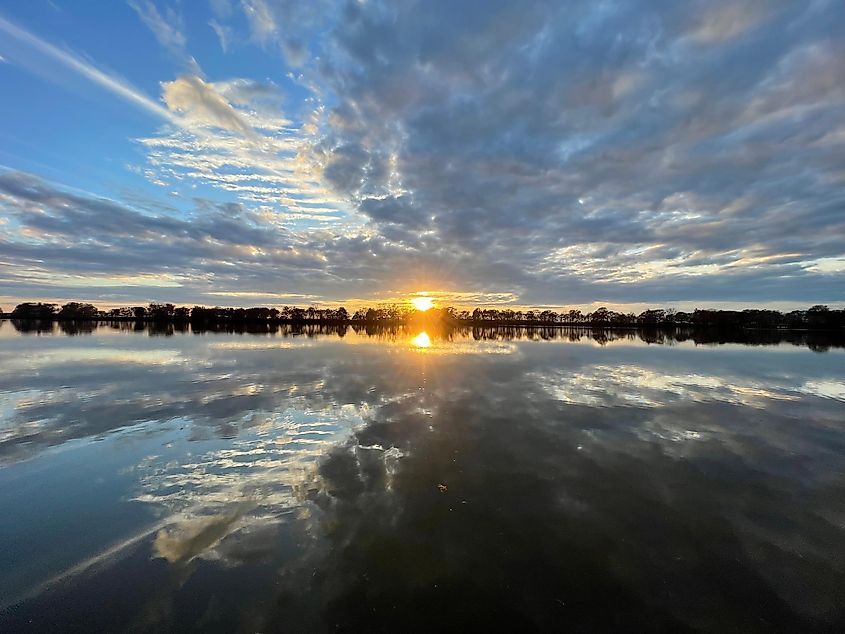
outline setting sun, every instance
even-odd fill
[[[424,296],[418,296],[411,299],[411,303],[416,310],[423,312],[428,310],[433,307],[433,301],[430,297]]]

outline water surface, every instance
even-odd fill
[[[842,630],[845,622],[845,360],[842,348],[800,338],[758,337],[756,345],[707,343],[663,334],[556,331],[302,331],[193,333],[126,324],[38,326],[0,323],[0,631],[362,631],[615,629],[741,631]]]

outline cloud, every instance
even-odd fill
[[[32,53],[47,57],[105,89],[122,99],[160,118],[179,125],[179,120],[165,108],[142,93],[126,81],[102,71],[69,51],[60,49],[0,16],[0,30],[10,37],[6,44],[16,52],[15,58],[22,64],[32,64]]]
[[[249,288],[256,303],[267,303],[268,298],[304,297],[308,301],[334,301],[338,298],[373,293],[373,282],[389,270],[392,289],[414,277],[413,270],[437,270],[439,254],[408,253],[406,249],[352,229],[339,236],[333,231],[296,231],[286,227],[271,213],[237,204],[195,199],[187,213],[163,212],[150,204],[139,207],[65,188],[23,172],[0,172],[0,215],[7,219],[6,230],[0,240],[0,295],[19,297],[38,295],[86,296],[103,295],[148,301],[152,297],[180,302],[193,301],[218,304],[228,288],[239,291],[230,296],[236,304],[244,299],[237,294]]]
[[[154,136],[138,139],[148,156],[148,167],[142,171],[148,179],[157,184],[174,183],[188,179],[219,189],[247,204],[259,205],[268,222],[286,223],[293,222],[326,223],[346,219],[348,205],[322,184],[319,167],[303,159],[302,152],[314,132],[288,119],[282,111],[283,93],[275,83],[240,78],[210,83],[196,77],[183,77],[175,81],[163,84],[163,98],[170,108],[189,122],[192,129],[164,129]]]
[[[289,66],[298,68],[304,65],[310,58],[309,40],[317,36],[332,21],[339,11],[339,4],[323,0],[305,3],[294,0],[241,0],[241,9],[248,22],[252,39],[263,47],[278,46]]]
[[[232,31],[229,27],[225,26],[214,19],[210,19],[209,25],[215,33],[217,35],[220,46],[224,53],[228,52],[233,36]]]
[[[11,36],[7,43],[20,63],[38,68],[40,62],[35,56],[45,57],[71,70],[122,99],[182,129],[190,130],[195,134],[202,132],[196,128],[208,125],[215,126],[249,136],[253,135],[251,128],[212,86],[196,75],[186,75],[170,82],[162,82],[166,107],[151,99],[125,80],[102,71],[73,53],[59,48],[6,20],[0,16],[0,30]],[[191,65],[196,71],[196,63],[191,60]]]
[[[312,267],[320,261],[304,247],[296,248],[294,237],[279,228],[267,227],[258,215],[236,204],[214,204],[201,200],[196,200],[194,213],[185,218],[174,215],[152,215],[110,200],[68,191],[26,174],[7,172],[0,175],[0,209],[12,221],[3,243],[3,252],[16,264],[3,268],[6,287],[12,289],[19,285],[63,287],[65,276],[79,275],[81,279],[102,277],[119,287],[127,275],[142,274],[167,278],[176,274],[177,287],[190,281],[195,284],[217,273],[228,279],[241,266],[239,275],[250,277],[246,270],[252,266],[281,265],[286,258],[293,267]]]
[[[201,184],[242,205],[248,228],[264,227],[277,243],[276,255],[221,257],[241,268],[221,271],[213,283],[196,281],[191,291],[238,289],[342,297],[364,297],[427,289],[512,296],[521,304],[566,305],[592,302],[835,301],[845,299],[837,278],[843,261],[845,113],[843,17],[830,3],[737,2],[557,3],[541,0],[516,5],[498,0],[482,4],[375,2],[346,4],[248,0],[212,5],[214,23],[231,30],[245,16],[251,38],[264,52],[281,51],[295,71],[274,81],[243,75],[215,81],[190,73],[161,84],[164,106],[69,54],[25,33],[14,38],[173,123],[138,139],[148,163],[133,168],[155,184],[181,193]],[[64,212],[58,209],[39,221],[30,216],[11,246],[53,266],[48,244],[32,245]],[[281,291],[256,262],[259,257],[283,259],[300,252],[311,280],[294,266]],[[238,252],[246,246],[222,238],[216,249]],[[255,246],[266,255],[274,245]]]
[[[845,99],[838,77],[844,50],[831,33],[844,20],[824,9],[755,2],[709,4],[703,12],[669,3],[627,5],[535,2],[519,7],[504,3],[457,7],[433,2],[423,14],[414,3],[354,5],[336,29],[319,72],[334,101],[314,151],[332,188],[350,198],[384,236],[402,236],[410,245],[426,243],[457,254],[513,265],[526,275],[510,281],[524,298],[629,297],[636,293],[665,300],[728,293],[734,298],[758,296],[757,288],[790,296],[812,283],[817,293],[834,293],[831,280],[809,272],[817,258],[841,257],[843,182],[837,157],[843,146],[829,132],[841,128]],[[822,137],[838,148],[816,146]],[[489,288],[504,280],[490,276]]]
[[[758,25],[766,19],[780,3],[776,2],[752,0],[735,1],[715,3],[711,6],[706,6],[695,19],[695,25],[691,31],[690,36],[695,41],[705,44],[716,44],[730,40],[743,34]]]
[[[180,114],[185,120],[201,126],[208,125],[239,133],[245,136],[254,136],[253,130],[230,104],[217,92],[201,78],[196,76],[185,75],[171,82],[162,82],[163,93],[162,98],[169,109],[173,112]]]
[[[265,43],[271,39],[277,32],[277,27],[275,17],[269,5],[263,0],[242,0],[242,8],[249,22],[252,33],[256,40],[261,43]]]
[[[166,11],[166,17],[162,15],[151,0],[129,0],[129,6],[136,11],[143,22],[150,30],[159,42],[163,46],[179,57],[185,56],[186,39],[183,32],[184,28],[182,17],[170,7]]]

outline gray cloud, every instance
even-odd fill
[[[333,231],[296,233],[277,225],[268,225],[262,214],[237,203],[218,203],[196,198],[187,217],[162,212],[148,213],[143,208],[68,190],[22,172],[0,172],[0,211],[8,219],[6,235],[0,238],[0,295],[70,297],[100,295],[111,301],[162,299],[174,301],[219,303],[227,290],[236,296],[252,291],[267,304],[266,294],[278,294],[281,302],[286,294],[326,299],[354,297],[376,287],[396,288],[409,279],[419,279],[419,271],[431,270],[440,278],[447,274],[440,252],[426,252],[375,236],[339,235]],[[475,264],[467,263],[467,271],[478,270]]]
[[[152,182],[175,188],[194,179],[223,191],[239,208],[199,203],[185,217],[85,196],[74,198],[61,188],[7,172],[0,183],[12,231],[4,240],[6,292],[27,287],[28,271],[92,271],[98,258],[119,271],[180,275],[174,299],[202,298],[204,292],[234,289],[328,297],[370,297],[422,288],[516,294],[523,303],[549,304],[702,301],[843,301],[840,279],[845,269],[845,171],[845,62],[841,36],[845,18],[832,2],[789,3],[754,0],[680,3],[658,0],[633,3],[555,2],[352,2],[342,5],[245,0],[239,5],[214,3],[216,24],[234,30],[239,16],[257,45],[282,51],[309,99],[297,104],[275,84],[246,78],[212,82],[186,76],[164,84],[167,107],[209,135],[198,140],[182,129],[141,140],[151,165],[145,172]],[[77,238],[102,247],[95,258]],[[251,136],[247,144],[234,139],[231,132]],[[29,276],[32,292],[42,279]]]
[[[653,269],[655,278],[636,287],[663,299],[727,294],[752,299],[744,282],[763,283],[773,299],[784,299],[811,281],[817,291],[842,295],[805,264],[819,258],[841,258],[845,194],[841,169],[845,96],[841,85],[843,49],[833,34],[844,18],[828,4],[789,6],[783,3],[703,3],[693,6],[655,2],[621,5],[586,3],[462,4],[405,2],[351,7],[334,35],[334,58],[322,68],[339,101],[331,113],[329,133],[316,150],[324,155],[328,181],[357,201],[359,209],[392,236],[396,224],[450,249],[513,264],[528,272],[523,293],[553,301],[576,296],[630,297],[622,282],[593,269],[586,276],[568,262],[552,277],[543,263],[559,249],[604,249],[595,268]],[[392,196],[383,165],[390,156],[402,195]],[[689,269],[676,259],[698,261],[698,269]],[[719,262],[733,262],[739,270],[727,272]]]

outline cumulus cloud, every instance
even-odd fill
[[[173,81],[162,83],[162,98],[169,109],[181,115],[187,120],[200,125],[208,125],[250,136],[254,134],[251,128],[231,105],[225,99],[199,76],[184,75]]]

